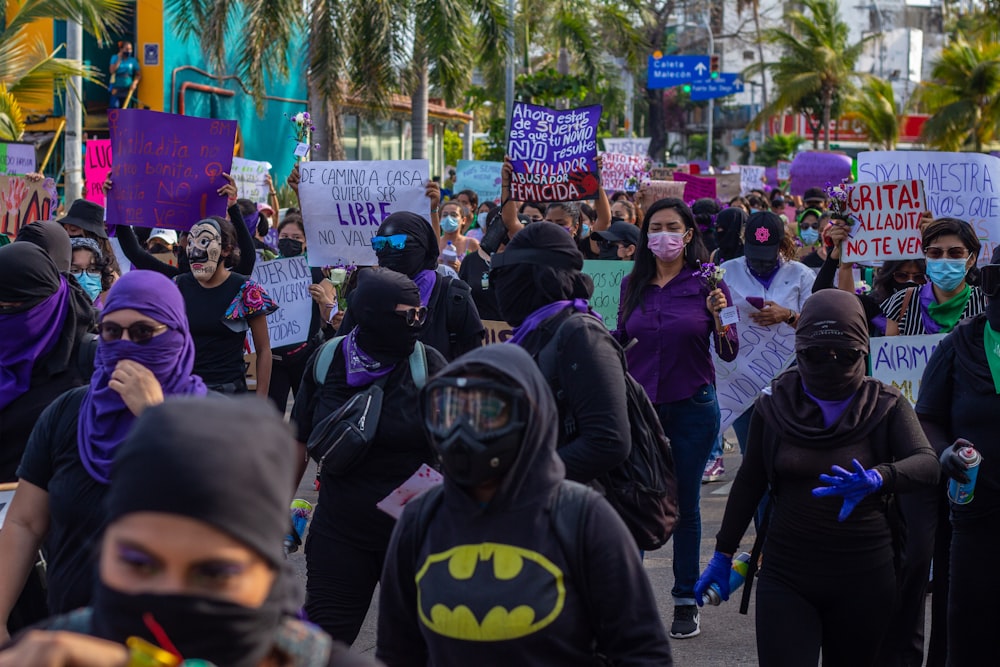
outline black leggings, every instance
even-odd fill
[[[799,577],[801,581],[794,586],[781,576],[769,576],[765,566],[757,586],[756,609],[756,629],[758,658],[760,667],[817,665],[822,649],[823,667],[858,667],[875,664],[877,650],[884,634],[893,605],[895,590],[895,575],[891,562],[875,570],[858,574],[840,575],[835,572],[821,572]]]
[[[371,604],[373,594],[380,577],[386,550],[373,551],[360,549],[344,542],[310,531],[305,546],[307,573],[305,610],[309,621],[319,626],[334,639],[350,645],[355,641]]]
[[[951,543],[950,586],[948,601],[948,633],[947,664],[956,667],[971,665],[997,664],[997,630],[1000,625],[1000,608],[997,604],[1000,584],[995,572],[997,556],[1000,545],[1000,530],[995,519],[979,519],[974,526],[959,524],[954,527]],[[935,578],[937,578],[937,563],[935,563]]]
[[[297,395],[309,358],[316,347],[310,346],[291,356],[284,355],[281,359],[273,360],[268,394],[269,398],[276,406],[283,415],[287,406],[289,391],[291,391],[293,398]]]

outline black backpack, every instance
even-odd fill
[[[641,550],[657,550],[667,542],[679,517],[675,468],[669,439],[665,435],[657,414],[645,390],[628,372],[625,353],[615,340],[626,384],[628,415],[630,426],[630,449],[626,460],[594,481],[624,522]],[[565,324],[576,318],[591,316],[581,313],[573,313],[560,324],[555,333],[535,357],[560,406],[566,396],[560,385],[558,367]]]

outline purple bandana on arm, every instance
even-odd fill
[[[919,308],[926,334],[935,334],[940,333],[941,327],[931,316],[929,310],[930,305],[935,302],[935,298],[933,290],[933,285],[929,280],[920,288],[919,297]]]
[[[437,272],[432,270],[423,270],[416,274],[413,280],[416,284],[420,293],[421,306],[427,307],[437,279]]]
[[[514,335],[505,342],[519,344],[535,329],[544,321],[570,307],[579,312],[587,313],[602,321],[601,316],[590,309],[588,301],[584,299],[577,299],[573,300],[562,300],[551,303],[538,309],[529,315],[520,326],[514,329]]]
[[[371,357],[358,346],[356,339],[357,328],[354,328],[343,342],[343,349],[346,367],[347,381],[348,386],[355,387],[365,386],[390,373],[394,370],[396,364],[383,364]]]
[[[0,349],[0,410],[27,392],[30,387],[32,371],[36,362],[53,350],[61,336],[69,301],[69,289],[65,277],[60,277],[60,284],[55,292],[30,309],[22,312],[0,315]]]

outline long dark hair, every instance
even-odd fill
[[[241,253],[238,243],[235,227],[231,221],[221,216],[210,216],[210,218],[218,224],[220,229],[222,240],[221,245],[223,251],[229,250],[229,255],[223,258],[224,266],[231,269],[240,263]]]
[[[886,261],[875,273],[872,282],[872,297],[879,303],[883,302],[894,294],[898,289],[897,284],[894,278],[894,273],[904,265],[909,263],[913,263],[921,270],[926,271],[926,262],[922,259],[909,259],[905,260],[898,260]]]
[[[641,303],[644,289],[656,277],[656,258],[648,247],[648,233],[651,217],[660,210],[667,209],[676,210],[684,223],[686,230],[692,231],[692,236],[684,251],[684,267],[693,270],[700,270],[700,264],[708,261],[708,252],[704,245],[700,231],[691,210],[682,200],[675,198],[666,198],[657,201],[649,207],[644,216],[640,230],[640,237],[636,248],[635,259],[622,304],[622,316],[619,320],[619,328],[623,328],[630,315]]]

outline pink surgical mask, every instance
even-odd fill
[[[666,262],[671,262],[677,259],[683,252],[685,247],[684,238],[685,233],[669,232],[649,233],[647,244],[648,247],[659,260]]]

